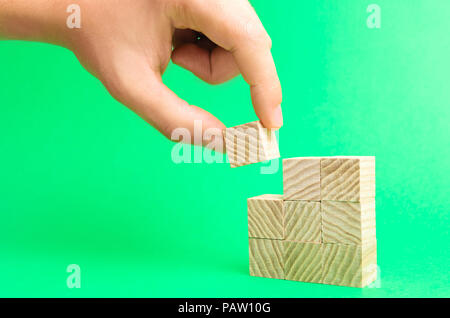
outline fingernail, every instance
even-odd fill
[[[283,126],[283,117],[282,112],[281,105],[278,105],[273,111],[272,117],[273,123],[274,128],[279,128]]]

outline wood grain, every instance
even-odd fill
[[[376,240],[372,240],[367,242],[361,246],[362,252],[362,287],[369,285],[377,279],[377,273],[378,269],[377,264],[377,244]]]
[[[375,157],[310,157],[308,158],[292,158],[283,160],[283,173],[284,195],[265,195],[248,199],[249,250],[250,258],[250,275],[299,281],[356,287],[364,287],[376,280],[377,274],[377,253],[375,207]],[[248,148],[247,153],[256,151]]]
[[[371,242],[376,240],[376,225],[375,198],[368,198],[366,199],[362,199],[360,203],[361,215],[361,244],[368,244]]]
[[[360,245],[371,240],[375,239],[375,198],[368,198],[360,202],[330,201],[324,200],[321,205],[322,213],[322,237],[324,243],[335,243],[356,244]]]
[[[360,157],[360,201],[364,198],[370,198],[375,197],[376,193],[375,169],[375,157]]]
[[[280,195],[263,195],[247,199],[248,209],[248,234],[250,238],[284,239],[283,221],[283,197]]]
[[[322,201],[322,221],[323,239],[324,243],[338,243],[357,244],[361,244],[361,213],[359,203],[351,202],[327,201]]]
[[[363,198],[375,197],[375,157],[335,157],[331,158],[323,158],[321,161],[321,200],[350,201],[359,201]]]
[[[322,280],[322,244],[312,243],[302,243],[287,241],[283,241],[285,254],[284,259],[285,275],[285,279],[306,282],[320,283]]]
[[[283,189],[285,200],[307,200],[316,201],[320,200],[320,164],[321,158],[315,157],[307,157],[303,158],[291,158],[283,160]]]
[[[321,213],[320,202],[308,201],[284,201],[284,220],[285,236],[286,240],[301,242],[312,242],[321,243]]]
[[[249,267],[250,275],[253,276],[282,279],[284,279],[283,250],[282,240],[257,239],[251,238],[249,240]]]
[[[325,243],[323,246],[323,262],[322,283],[327,284],[355,287],[363,287],[373,282],[376,278],[376,242],[375,241],[364,245],[331,244]]]
[[[278,144],[274,130],[264,128],[259,121],[253,122],[225,129],[223,133],[224,135],[224,139],[229,161],[232,168],[259,162],[278,158],[280,157]]]
[[[323,283],[335,285],[357,287],[362,287],[362,263],[361,248],[356,245],[332,244],[324,244],[323,251]]]

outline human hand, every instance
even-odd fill
[[[188,104],[163,84],[161,77],[171,59],[176,64],[189,70],[208,83],[215,84],[225,82],[241,73],[250,87],[252,100],[255,112],[266,128],[279,128],[282,124],[281,101],[282,97],[281,88],[271,53],[271,41],[255,12],[247,0],[83,0],[77,1],[81,9],[82,25],[80,29],[66,29],[54,37],[63,37],[59,42],[73,51],[83,66],[101,81],[113,97],[131,109],[169,138],[174,128],[183,127],[189,129],[193,137],[194,120],[201,120],[203,129],[214,128],[224,129],[224,125],[215,116],[200,108]]]

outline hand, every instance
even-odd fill
[[[241,73],[250,86],[253,105],[257,115],[266,128],[279,128],[282,124],[281,101],[282,97],[280,84],[271,53],[271,41],[255,12],[247,0],[82,0],[76,2],[81,6],[82,29],[65,29],[53,37],[59,40],[52,41],[65,46],[73,51],[83,66],[103,83],[113,97],[134,111],[169,138],[174,128],[184,127],[193,132],[194,120],[201,120],[203,128],[224,128],[223,124],[215,117],[203,109],[188,104],[164,85],[161,78],[171,58],[174,63],[189,70],[208,83],[215,84],[225,82]],[[57,12],[67,18],[65,10]],[[49,0],[35,0],[40,2]]]

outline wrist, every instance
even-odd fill
[[[73,0],[6,0],[0,0],[0,38],[8,39],[45,42],[63,46],[70,47],[70,30],[66,24],[66,20],[69,15],[67,8]]]

